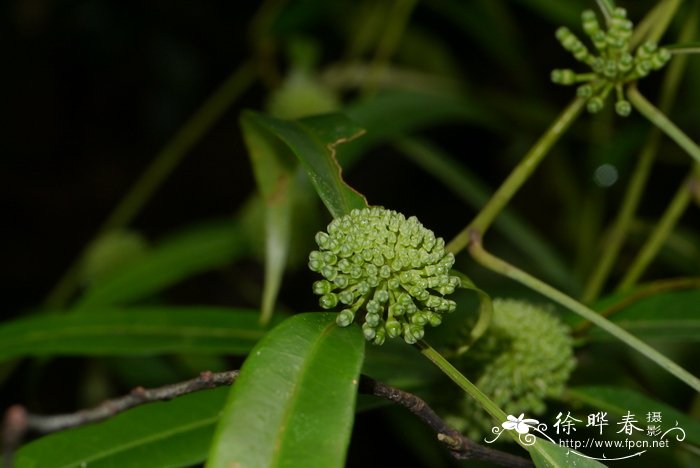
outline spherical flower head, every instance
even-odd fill
[[[318,232],[315,239],[320,249],[309,253],[309,268],[325,278],[313,283],[313,292],[320,296],[319,303],[323,309],[342,308],[336,320],[339,326],[347,326],[356,320],[361,323],[365,338],[380,346],[385,339],[401,337],[410,345],[423,338],[425,325],[437,326],[441,323],[443,314],[455,311],[456,303],[444,297],[454,292],[460,284],[459,278],[449,274],[454,262],[453,254],[445,252],[443,238],[436,238],[433,232],[422,225],[415,217],[405,218],[401,213],[378,207],[353,210],[349,215],[333,220],[324,232]]]
[[[476,386],[507,414],[525,414],[529,416],[542,414],[546,410],[545,399],[556,397],[561,394],[575,364],[572,347],[573,343],[567,327],[548,311],[543,308],[523,301],[508,299],[496,299],[493,303],[494,311],[490,328],[478,342],[460,358],[457,367],[472,379]],[[465,396],[460,401],[458,410],[450,409],[449,422],[472,437],[477,438],[489,432],[494,424],[492,419],[471,397]]]

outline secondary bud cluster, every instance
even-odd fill
[[[313,284],[313,292],[320,296],[319,305],[325,309],[343,307],[337,318],[338,325],[347,326],[357,319],[361,322],[365,338],[380,346],[387,337],[392,338],[402,337],[410,345],[423,338],[425,325],[438,326],[442,320],[442,314],[454,311],[457,305],[443,296],[453,293],[460,283],[459,278],[449,274],[455,256],[445,251],[443,238],[437,238],[414,217],[406,219],[402,214],[379,207],[358,210],[353,210],[350,214],[332,221],[325,232],[319,232],[315,238],[320,249],[309,254],[309,268],[325,277]]]
[[[526,414],[530,416],[542,414],[546,410],[545,399],[555,397],[561,394],[575,364],[572,348],[573,344],[567,327],[545,309],[526,302],[509,299],[495,299],[493,303],[493,315],[490,327],[474,346],[454,362],[455,366],[472,380],[479,389],[508,414]],[[461,394],[458,407],[455,411],[453,400],[444,402],[450,424],[476,439],[485,433],[489,433],[494,421],[471,397]]]
[[[587,99],[587,109],[594,113],[601,110],[610,92],[615,88],[616,100],[615,111],[623,117],[631,113],[631,104],[624,98],[623,84],[645,77],[653,70],[661,69],[672,56],[667,49],[657,47],[656,42],[648,41],[639,46],[633,54],[630,50],[629,41],[633,31],[633,24],[627,17],[626,9],[615,8],[608,23],[607,31],[603,31],[594,12],[588,9],[582,13],[582,24],[585,32],[591,40],[598,54],[594,55],[567,27],[561,27],[556,32],[556,36],[564,48],[572,53],[575,58],[591,67],[592,72],[579,74],[569,69],[561,69],[553,70],[551,76],[553,83],[568,85],[582,83],[577,90],[577,95]]]

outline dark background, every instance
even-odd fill
[[[151,160],[204,99],[249,56],[262,57],[270,67],[212,127],[150,200],[130,226],[153,240],[196,221],[233,215],[255,188],[237,121],[243,108],[263,109],[270,91],[280,84],[290,64],[284,46],[297,35],[313,39],[321,51],[319,67],[348,58],[348,40],[361,29],[354,15],[361,2],[300,0],[279,3],[285,9],[278,19],[261,32],[251,23],[262,2],[222,1],[7,0],[0,7],[2,114],[0,133],[0,208],[5,215],[2,231],[3,320],[35,309]],[[448,1],[419,2],[411,17],[410,27],[437,41],[450,61],[447,73],[481,98],[513,132],[507,136],[458,124],[440,125],[420,132],[460,159],[494,188],[569,100],[575,91],[549,83],[550,69],[576,65],[554,38],[554,31],[561,22],[521,1],[497,2],[509,15],[508,30],[480,32],[477,18],[469,29],[449,15]],[[614,119],[611,129],[622,134],[590,147],[592,119],[584,115],[563,147],[557,148],[535,177],[513,201],[514,208],[565,252],[573,248],[577,207],[587,195],[601,198],[601,223],[611,218],[617,208],[635,152],[619,158],[619,148],[642,143],[650,126],[635,114],[626,120]],[[373,202],[418,216],[449,239],[463,227],[475,211],[388,147],[379,147],[346,174],[348,180]],[[13,377],[24,384],[3,389],[2,401],[35,399],[45,411],[72,410],[81,402],[72,383],[87,366],[84,360],[64,359],[48,368],[22,367]],[[687,157],[665,140],[660,164],[640,209],[641,218],[652,220],[660,214],[687,169]],[[171,301],[256,305],[230,288],[230,282],[217,273],[195,278],[167,293]],[[697,123],[698,95],[698,64],[693,62],[672,117],[697,141],[700,136]],[[284,284],[289,303],[303,309],[313,308],[314,298],[303,289],[310,277],[302,273]],[[593,169],[605,161],[617,164],[621,181],[607,190],[592,183]],[[421,56],[406,45],[395,53],[396,64],[423,67],[436,57]],[[495,41],[511,41],[512,53],[500,55],[485,47],[483,37],[491,33]],[[262,280],[261,266],[253,259],[237,266],[239,274]],[[640,18],[654,2],[627,2],[632,19]],[[37,382],[53,382],[57,390],[51,397],[32,390]],[[658,79],[653,76],[640,87],[650,98],[656,99]],[[699,227],[696,209],[683,218],[684,227]],[[533,112],[523,116],[508,107],[516,101]],[[651,273],[657,277],[672,271],[664,263]],[[575,18],[568,26],[580,31],[575,14],[562,13],[561,18]],[[343,96],[347,103],[358,97],[351,91]],[[579,1],[574,4],[595,8],[595,2]],[[570,201],[558,196],[568,191],[575,194]],[[500,238],[495,234],[490,242],[498,246]]]

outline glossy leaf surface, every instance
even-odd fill
[[[204,460],[228,392],[227,387],[185,395],[168,402],[151,403],[130,410],[103,422],[42,437],[24,446],[16,453],[15,468],[53,467],[58,468],[80,467],[84,466],[106,468],[137,467],[177,467],[193,465]]]
[[[367,203],[364,197],[343,181],[341,168],[336,159],[336,147],[362,135],[364,130],[343,114],[331,114],[315,117],[310,117],[296,121],[285,121],[247,110],[242,117],[243,122],[254,124],[268,131],[285,143],[302,164],[323,202],[334,217],[339,217],[349,213],[352,209],[366,207]]]
[[[310,466],[343,467],[352,427],[359,375],[364,353],[364,338],[358,327],[340,328],[335,324],[335,313],[305,313],[288,319],[268,334],[251,352],[232,391],[211,450],[208,467],[227,468],[231,466],[280,467]]]

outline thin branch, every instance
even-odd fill
[[[446,249],[455,254],[467,247],[470,241],[470,232],[474,230],[478,231],[483,235],[496,218],[506,206],[515,194],[527,180],[552,147],[580,114],[585,104],[585,98],[575,98],[562,112],[554,122],[527,153],[480,211],[470,224],[449,242]]]
[[[577,314],[596,325],[649,359],[685,383],[696,391],[700,392],[700,379],[692,374],[658,351],[625,330],[579,302],[518,268],[484,250],[479,232],[472,230],[469,252],[476,261],[486,268],[510,278],[541,294]]]
[[[166,401],[190,393],[202,390],[214,388],[225,385],[231,385],[238,375],[239,371],[236,370],[218,373],[214,373],[207,371],[201,373],[197,378],[186,381],[146,390],[142,387],[136,387],[127,395],[112,400],[108,400],[94,408],[80,411],[70,414],[49,416],[37,415],[28,415],[28,428],[33,431],[41,433],[49,433],[79,426],[103,420],[122,412],[142,404],[159,401]]]
[[[127,395],[106,401],[95,407],[68,414],[48,416],[31,414],[22,405],[14,405],[7,409],[2,426],[2,444],[5,467],[12,467],[12,454],[22,441],[25,435],[30,432],[45,434],[102,421],[134,407],[147,403],[170,400],[183,395],[207,389],[231,385],[239,375],[238,369],[224,372],[215,373],[207,371],[201,373],[197,378],[152,389],[137,387]],[[501,466],[518,468],[523,467],[531,467],[532,463],[527,459],[482,446],[463,436],[460,432],[446,424],[420,397],[362,375],[360,381],[359,392],[383,398],[405,407],[437,433],[437,437],[446,447],[454,458],[458,459],[486,461]]]
[[[669,119],[663,112],[658,109],[640,93],[635,82],[628,87],[627,96],[634,107],[645,117],[655,125],[684,150],[698,163],[700,163],[700,147]]]
[[[458,431],[445,423],[424,400],[415,395],[377,381],[362,374],[359,389],[360,393],[369,394],[389,400],[403,406],[429,426],[433,430],[437,433],[438,440],[444,444],[455,458],[490,462],[500,466],[517,467],[529,467],[533,466],[530,461],[521,457],[482,446],[465,437]]]
[[[13,405],[6,411],[2,426],[3,466],[7,468],[12,467],[12,454],[22,441],[25,435],[30,432],[46,434],[70,428],[74,428],[104,420],[124,411],[146,403],[169,400],[190,393],[226,385],[231,385],[238,375],[238,369],[219,373],[203,372],[196,378],[186,381],[151,389],[136,387],[127,395],[114,399],[105,401],[94,408],[82,410],[74,413],[57,415],[38,415],[29,413],[22,405]]]

